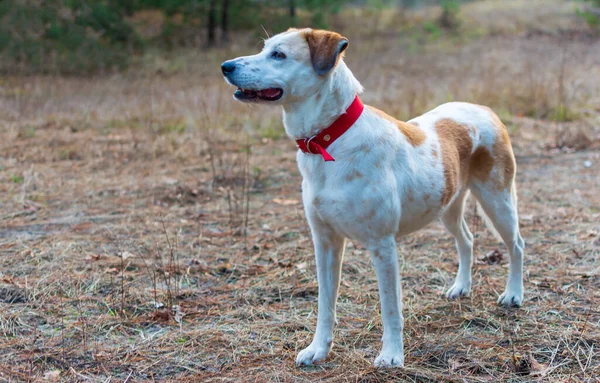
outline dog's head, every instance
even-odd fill
[[[283,104],[297,100],[305,99],[318,91],[323,85],[329,75],[343,56],[343,51],[348,47],[348,40],[344,37],[337,33],[323,30],[301,29],[291,29],[266,40],[262,51],[256,55],[241,57],[224,62],[221,67],[226,81],[238,88],[233,97],[239,101]]]

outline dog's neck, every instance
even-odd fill
[[[343,61],[340,61],[318,92],[307,98],[294,102],[283,105],[283,120],[286,133],[293,139],[310,138],[333,123],[339,116],[343,114],[354,99],[356,95],[362,92],[363,88]]]

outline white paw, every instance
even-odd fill
[[[300,351],[296,359],[296,366],[311,365],[317,362],[324,360],[327,356],[332,346],[317,346],[311,343],[308,347]]]
[[[402,352],[394,353],[383,352],[375,359],[374,366],[377,368],[395,368],[404,366],[404,356]]]
[[[501,294],[497,301],[498,304],[503,306],[510,307],[521,307],[523,300],[523,294],[522,290],[514,291],[516,290],[507,290]]]
[[[448,289],[446,293],[446,297],[449,299],[456,299],[464,296],[465,297],[470,296],[471,290],[471,284],[469,283],[464,283],[456,281],[450,289]]]

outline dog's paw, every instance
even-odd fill
[[[501,294],[497,301],[498,304],[507,307],[521,307],[523,300],[523,291],[506,290],[505,292]]]
[[[456,299],[462,297],[466,297],[470,296],[471,292],[471,286],[472,285],[463,283],[457,282],[456,281],[450,289],[448,289],[446,293],[446,297],[449,299]]]
[[[386,353],[382,352],[374,361],[374,366],[377,368],[393,368],[404,367],[404,356],[402,352],[396,353]]]
[[[296,359],[296,366],[311,365],[317,362],[324,360],[327,356],[329,352],[331,347],[327,347],[317,346],[311,343],[308,347],[301,351],[299,353]]]

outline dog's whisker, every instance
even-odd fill
[[[262,28],[264,32],[267,37],[268,40],[270,37],[269,33],[267,31],[261,23],[261,28]]]

